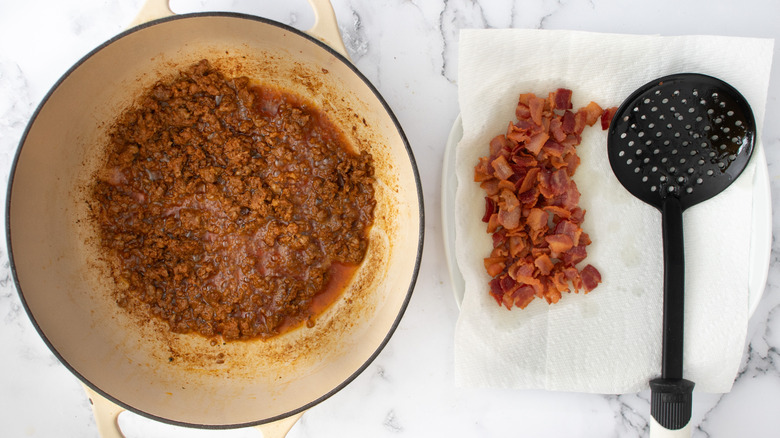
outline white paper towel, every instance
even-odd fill
[[[590,294],[566,294],[553,306],[537,298],[524,310],[500,308],[488,293],[488,276],[481,261],[493,248],[483,222],[484,192],[473,180],[473,170],[479,157],[488,155],[488,142],[512,121],[519,93],[530,92],[543,96],[559,87],[572,88],[574,109],[595,101],[603,107],[618,106],[635,89],[656,78],[673,73],[694,72],[716,76],[738,89],[752,106],[759,134],[762,129],[774,40],[709,36],[660,37],[563,31],[511,30],[462,30],[460,36],[458,90],[464,133],[456,152],[458,187],[456,195],[456,257],[465,281],[465,294],[455,332],[455,376],[457,385],[611,393],[635,392],[646,388],[649,380],[660,375],[663,272],[660,212],[631,196],[613,176],[606,153],[606,133],[597,125],[586,129],[578,150],[582,163],[574,177],[582,194],[580,206],[587,211],[583,228],[592,238],[586,261],[600,270],[604,282]],[[686,276],[684,376],[695,382],[698,391],[727,392],[731,387],[743,353],[748,316],[748,281],[754,161],[726,192],[684,212]]]

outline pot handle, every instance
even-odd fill
[[[334,50],[348,59],[350,58],[341,36],[335,14],[330,0],[307,0],[314,11],[315,19],[315,23],[306,33],[323,42]],[[175,13],[170,9],[169,0],[146,0],[141,9],[134,19],[128,27],[134,27],[148,22],[153,20],[175,15]]]
[[[141,9],[127,28],[130,28],[158,19],[174,15],[174,12],[170,9],[169,0],[146,0],[142,6]]]
[[[300,419],[304,412],[300,412],[291,416],[278,420],[274,422],[255,426],[256,429],[261,431],[263,438],[284,438],[289,432],[294,425]]]
[[[81,383],[88,397],[90,402],[100,438],[126,438],[119,427],[118,418],[125,409],[112,402],[86,385]],[[255,426],[255,428],[261,432],[263,438],[284,438],[294,425],[302,416],[304,412],[301,412],[274,422]]]
[[[308,0],[315,14],[315,24],[306,32],[310,35],[318,39],[351,61],[339,30],[335,13],[330,0]]]
[[[101,395],[86,385],[82,383],[91,404],[95,421],[98,429],[98,435],[102,438],[125,438],[124,434],[122,433],[118,423],[118,417],[125,409],[117,405]]]

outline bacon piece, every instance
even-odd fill
[[[528,285],[523,285],[513,292],[513,304],[523,310],[535,297],[535,293],[534,288]]]
[[[523,144],[529,140],[529,134],[530,130],[522,128],[514,124],[510,123],[507,130],[506,137],[509,141],[513,142],[516,144]]]
[[[556,271],[551,278],[553,287],[560,292],[569,291],[569,284],[568,280],[565,275],[562,271]]]
[[[525,252],[528,247],[526,243],[525,239],[519,236],[511,236],[508,238],[509,242],[509,252],[512,257],[520,257]]]
[[[524,93],[519,95],[518,100],[518,104],[522,104],[528,106],[529,106],[529,103],[532,98],[536,98],[536,95],[533,93]]]
[[[475,168],[474,182],[481,182],[493,178],[492,174],[494,170],[490,166],[489,159],[486,157],[481,157],[478,164]]]
[[[526,219],[526,223],[531,231],[537,231],[547,227],[548,219],[548,214],[545,210],[537,208],[532,208],[529,213]]]
[[[499,156],[504,149],[509,149],[509,143],[507,139],[504,135],[498,135],[491,140],[490,145],[490,152],[491,156]]]
[[[575,127],[575,117],[573,112],[566,110],[561,119],[561,126],[565,134],[573,134]]]
[[[543,125],[542,118],[542,113],[544,109],[545,100],[532,95],[528,102],[529,109],[532,121],[538,125]]]
[[[602,282],[601,273],[595,268],[591,264],[587,264],[580,273],[580,275],[586,294],[596,288],[598,284]]]
[[[528,105],[522,103],[518,103],[518,104],[515,111],[516,117],[519,120],[526,120],[531,118],[531,114]]]
[[[601,117],[601,125],[603,131],[608,129],[615,114],[617,110],[617,107],[610,107],[605,111]]]
[[[543,147],[543,151],[551,157],[561,157],[566,149],[563,145],[555,141],[548,140]]]
[[[539,172],[538,179],[538,186],[540,193],[544,198],[549,199],[554,197],[554,194],[552,186],[552,172],[546,169]]]
[[[521,185],[518,189],[517,192],[521,194],[535,187],[537,184],[538,179],[537,179],[541,169],[537,168],[531,168],[527,173]]]
[[[538,161],[533,157],[528,155],[522,154],[515,154],[511,159],[512,162],[518,166],[531,170],[538,165]]]
[[[499,204],[501,208],[509,212],[519,207],[519,202],[516,196],[512,191],[505,189],[501,191],[501,203]],[[512,185],[513,190],[515,185]]]
[[[501,281],[500,278],[494,278],[489,282],[490,290],[490,295],[494,297],[499,305],[503,305],[503,291],[500,285]]]
[[[493,245],[494,248],[501,247],[506,240],[507,238],[506,234],[506,230],[501,229],[503,230],[499,230],[492,235]]]
[[[518,195],[518,199],[523,206],[527,208],[531,208],[537,205],[539,195],[539,191],[535,186],[530,189],[525,191]]]
[[[518,281],[522,279],[527,279],[532,277],[535,269],[535,265],[531,262],[529,262],[524,259],[519,259],[509,267],[507,272],[509,276]]]
[[[551,205],[559,206],[566,209],[571,210],[577,206],[579,201],[580,195],[579,191],[577,189],[576,184],[571,180],[569,184],[563,193],[557,196],[553,197],[550,201]]]
[[[572,90],[562,88],[558,88],[555,92],[551,94],[553,98],[553,108],[559,110],[567,110],[572,108],[571,98],[572,94]]]
[[[566,267],[563,272],[567,280],[569,280],[577,293],[582,287],[582,281],[578,270],[574,267]]]
[[[521,215],[521,209],[516,208],[511,211],[500,210],[498,214],[498,223],[502,226],[507,229],[513,229],[518,227]]]
[[[577,111],[584,111],[585,118],[584,123],[588,126],[593,126],[601,117],[604,111],[598,104],[594,102],[590,102],[587,106]]]
[[[534,155],[537,155],[541,150],[549,138],[549,134],[545,132],[541,132],[532,136],[528,142],[526,143],[525,148]]]
[[[582,245],[574,246],[562,253],[560,256],[562,262],[567,265],[573,266],[584,260],[587,256],[586,247]]]
[[[570,211],[560,207],[556,206],[546,206],[542,208],[549,213],[553,214],[553,215],[559,217],[557,218],[567,219],[571,216],[571,212]]]
[[[551,272],[554,267],[553,263],[549,256],[544,253],[535,259],[534,264],[539,270],[541,274],[547,276]]]
[[[484,264],[486,269],[488,273],[491,277],[495,277],[503,271],[506,266],[506,261],[505,257],[490,257],[484,259]]]
[[[574,246],[572,238],[570,236],[563,234],[553,234],[545,237],[545,239],[548,243],[553,255],[567,253]]]
[[[550,182],[552,191],[554,196],[558,196],[570,190],[572,182],[568,174],[565,170],[559,169],[552,173]]]
[[[512,182],[512,180],[519,180],[519,176],[517,174],[513,174],[513,176],[508,180],[499,180],[497,186],[499,192],[506,190],[514,191],[516,187],[516,182]]]
[[[498,221],[498,214],[497,213],[491,215],[488,221],[487,231],[488,233],[492,233],[496,231],[499,225],[500,225]]]
[[[575,246],[579,245],[581,234],[582,236],[582,229],[576,224],[570,221],[566,220],[561,220],[554,229],[554,233],[559,234],[568,235],[572,240],[573,245]]]
[[[499,185],[500,181],[494,178],[492,178],[487,180],[480,183],[480,187],[486,192],[488,196],[494,196],[498,194],[500,190]]]
[[[553,304],[558,302],[562,296],[561,292],[552,286],[550,281],[548,281],[546,291],[545,289],[544,297],[549,304]]]
[[[502,179],[507,179],[514,174],[512,169],[506,159],[503,155],[499,155],[498,157],[491,162],[491,164],[494,170],[494,174],[497,178]]]
[[[582,223],[584,219],[585,211],[578,207],[574,207],[576,208],[571,209],[571,220],[575,223],[580,224]]]
[[[552,132],[552,137],[558,142],[565,140],[567,135],[563,128],[561,119],[556,118],[551,120],[550,129],[551,134]]]
[[[574,174],[580,163],[580,157],[575,153],[568,153],[563,158],[566,163],[567,173],[571,176]]]
[[[485,196],[485,213],[482,219],[483,222],[489,222],[490,218],[496,211],[497,204],[489,196]]]

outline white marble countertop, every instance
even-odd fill
[[[366,371],[339,393],[307,411],[291,431],[289,437],[400,436],[411,437],[444,436],[570,436],[636,437],[648,435],[649,392],[616,396],[529,391],[459,389],[453,385],[453,332],[458,313],[447,271],[441,228],[440,196],[441,164],[447,135],[458,112],[457,92],[458,30],[464,28],[537,28],[662,35],[703,34],[780,38],[780,4],[774,0],[739,2],[720,0],[628,2],[617,0],[437,0],[333,0],[340,29],[353,61],[383,95],[401,122],[420,166],[426,209],[426,230],[424,256],[417,285],[406,314],[391,341]],[[44,0],[22,1],[0,0],[0,180],[4,186],[19,139],[34,109],[54,82],[85,53],[125,28],[140,8],[142,1],[106,2],[101,0],[65,1]],[[80,385],[45,346],[25,314],[11,277],[3,234],[0,256],[0,393],[0,435],[11,437],[73,437],[98,436],[88,401]],[[766,291],[749,325],[742,367],[730,394],[694,393],[693,437],[773,436],[780,432],[780,245],[774,244]],[[241,0],[187,1],[172,1],[172,7],[177,13],[211,10],[234,11],[264,16],[305,30],[314,20],[305,0],[282,2]],[[776,46],[763,134],[775,210],[780,206],[780,168],[780,46]],[[130,413],[120,415],[120,423],[127,437],[258,437],[257,430],[191,430],[158,423]],[[773,229],[780,225],[776,214]]]

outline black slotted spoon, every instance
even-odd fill
[[[752,155],[755,138],[755,123],[752,111],[745,98],[730,85],[714,77],[691,73],[668,76],[649,82],[626,99],[615,114],[608,133],[608,156],[612,170],[622,185],[636,197],[658,209],[662,215],[664,270],[662,377],[651,380],[651,416],[667,432],[688,434],[691,414],[693,382],[683,379],[684,272],[683,211],[722,192],[742,173]],[[650,434],[660,432],[654,423]]]

